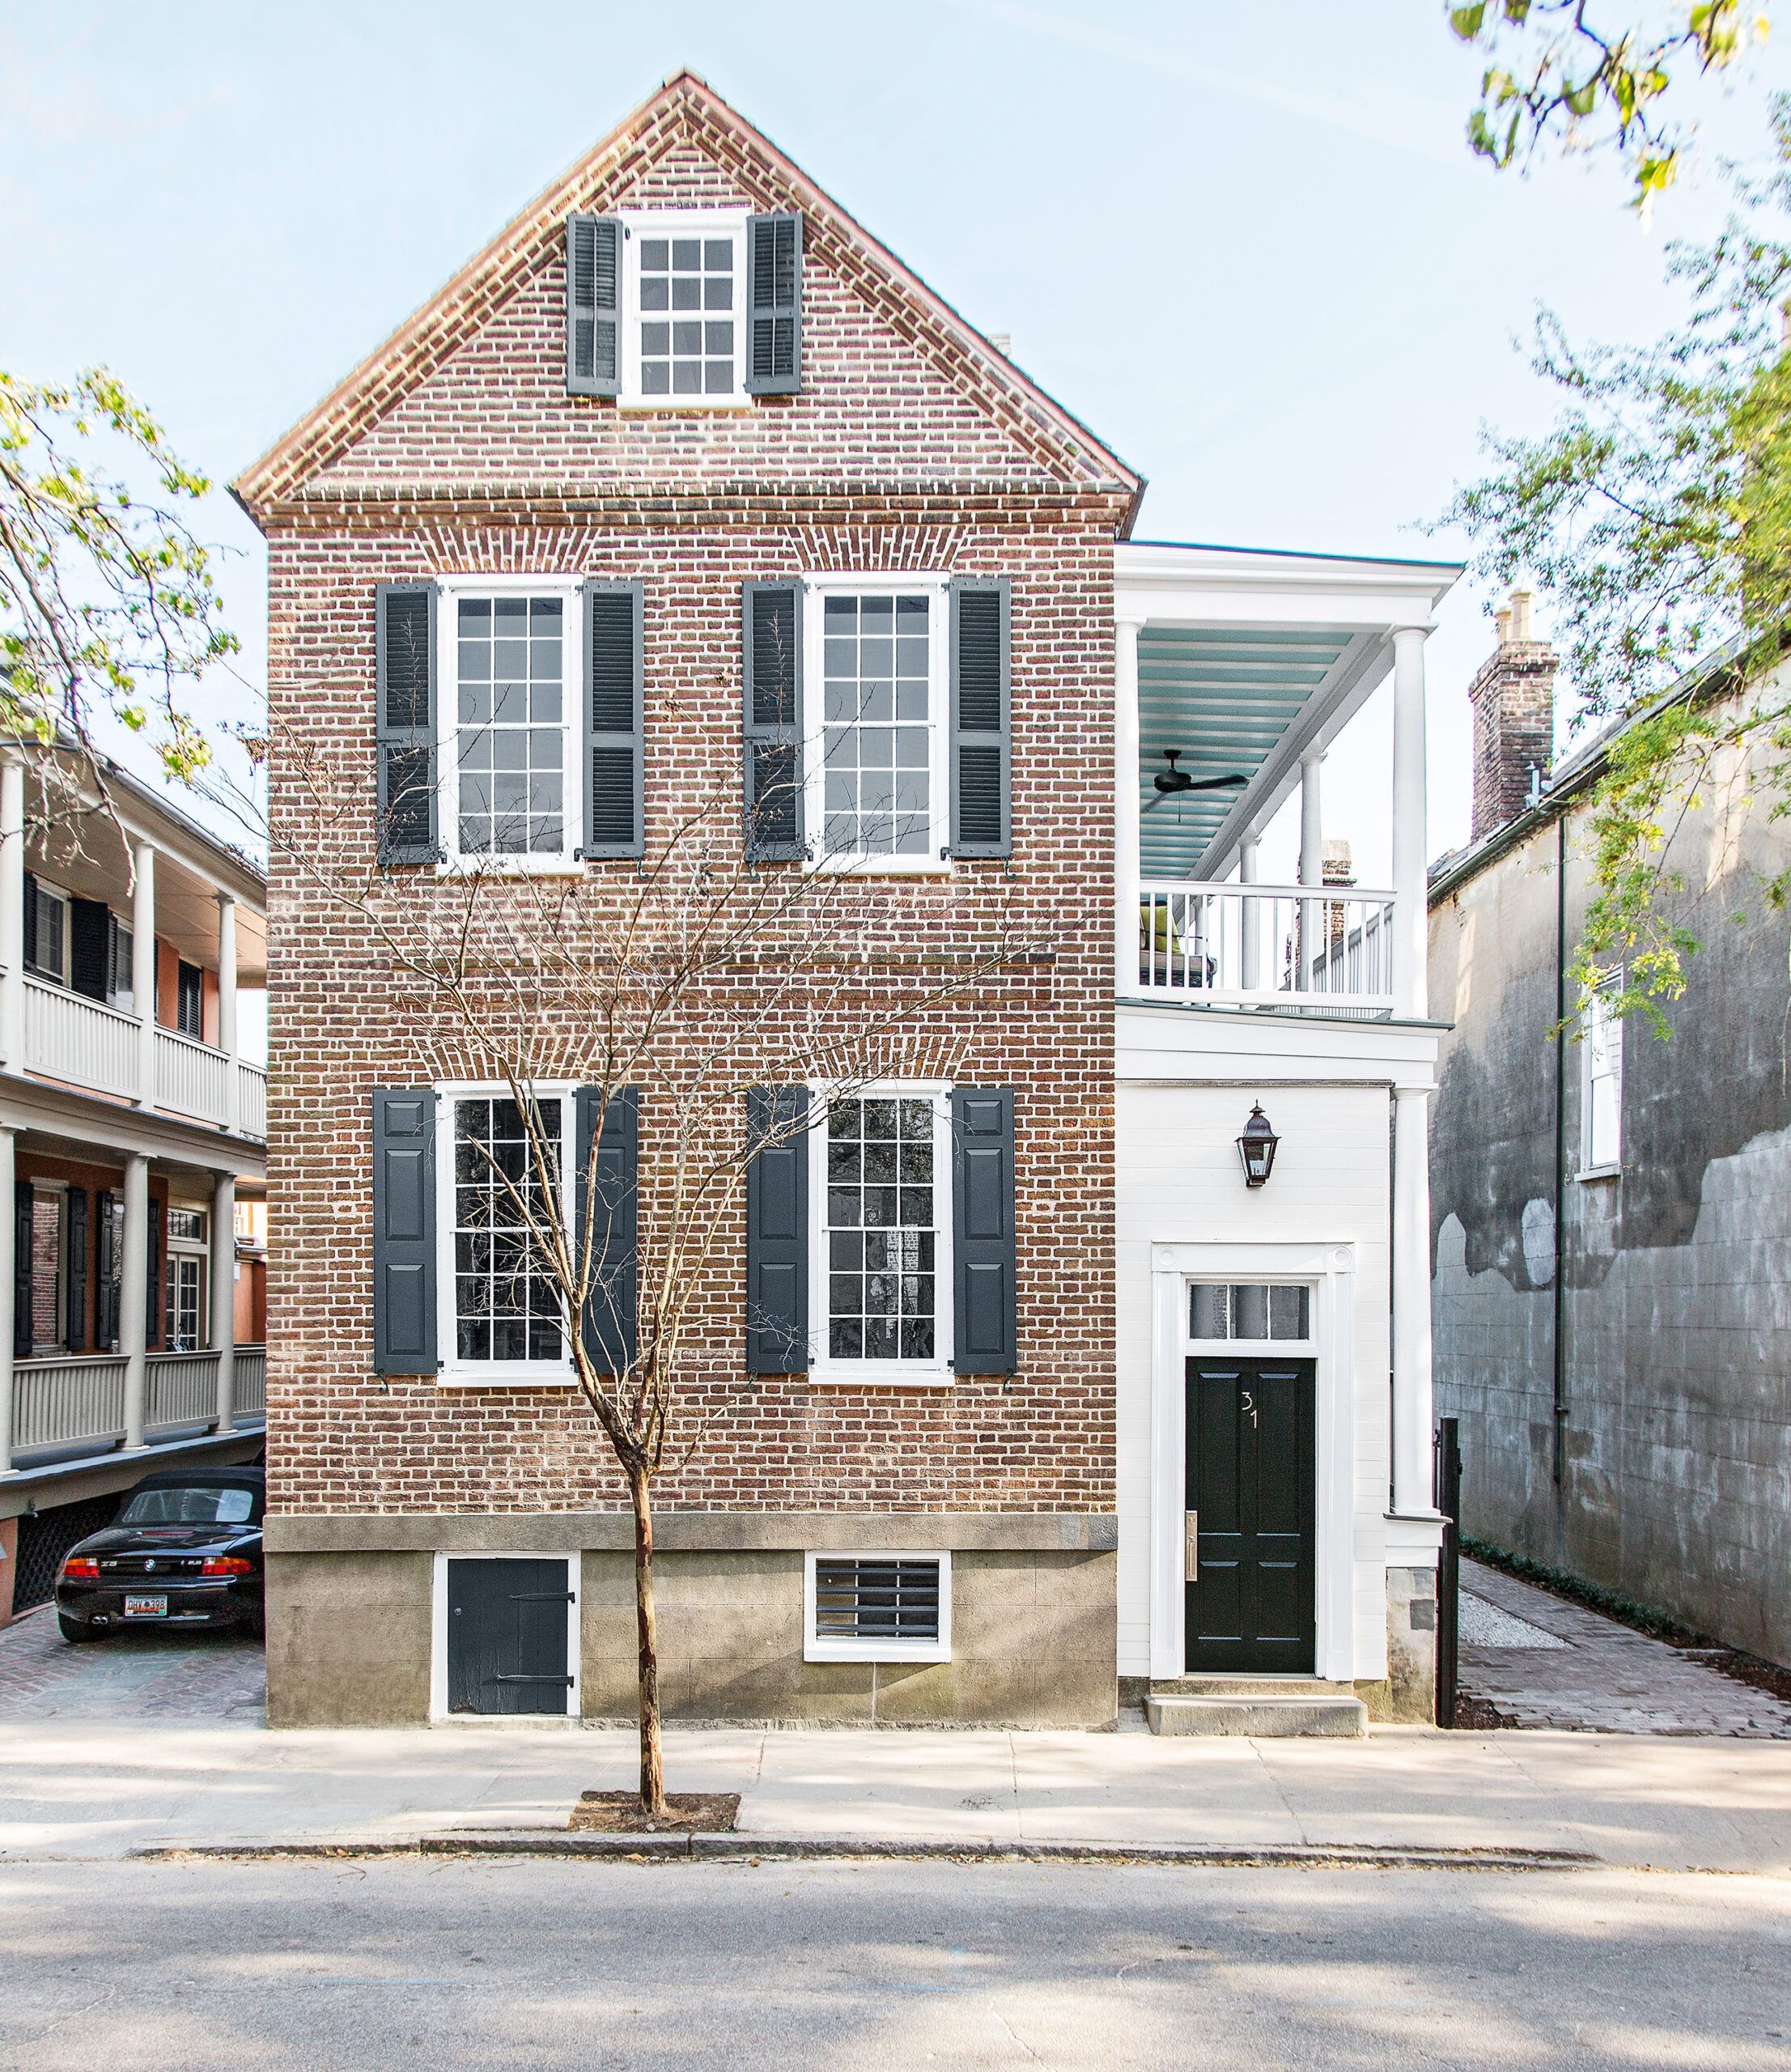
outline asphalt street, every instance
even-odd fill
[[[1347,2068],[1791,2068],[1791,1884],[1779,1879],[1598,1870],[1573,1873],[1169,1869],[935,1863],[633,1866],[544,1860],[346,1860],[0,1865],[0,2064],[37,2072],[251,2072],[251,2068],[728,2066],[899,2072],[908,2066],[1224,2067],[1229,2072]]]

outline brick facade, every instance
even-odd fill
[[[344,868],[365,867],[372,845],[374,584],[467,571],[638,578],[645,584],[646,804],[650,851],[681,803],[741,766],[741,584],[825,571],[1007,575],[1012,592],[1012,862],[955,863],[948,876],[863,880],[845,899],[885,949],[826,1008],[839,1028],[938,983],[928,965],[978,953],[997,933],[1050,946],[990,971],[970,993],[924,1010],[913,1034],[942,1076],[1015,1088],[1019,1371],[927,1389],[824,1385],[744,1374],[744,1218],[695,1326],[681,1429],[707,1429],[695,1456],[658,1484],[659,1512],[1110,1514],[1114,1508],[1112,839],[1113,545],[1137,485],[1063,414],[1041,407],[869,242],[706,94],[677,82],[568,184],[578,206],[804,206],[803,393],[717,413],[642,413],[565,393],[563,206],[522,219],[523,252],[474,261],[476,307],[448,350],[407,333],[354,380],[372,389],[328,406],[238,486],[269,539],[269,685],[276,725],[275,812],[293,830],[291,770],[312,756],[365,796],[367,813],[338,831]],[[371,1371],[371,1089],[448,1076],[397,976],[357,925],[283,861],[277,839],[270,885],[269,1509],[292,1520],[609,1512],[626,1501],[606,1445],[581,1399],[566,1390],[459,1389]],[[584,866],[582,898],[600,904],[633,877],[632,864]],[[566,1001],[544,988],[537,1006],[544,1050],[573,1036]],[[649,1080],[642,1110],[643,1159],[651,1157],[656,1094]]]

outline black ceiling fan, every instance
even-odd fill
[[[1184,751],[1165,748],[1161,752],[1169,766],[1165,771],[1157,774],[1153,781],[1158,797],[1148,802],[1144,809],[1148,813],[1165,800],[1190,792],[1242,787],[1250,781],[1245,775],[1236,773],[1198,779],[1178,767],[1179,757]]]

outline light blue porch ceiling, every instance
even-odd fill
[[[1154,778],[1169,767],[1162,751],[1178,749],[1180,767],[1197,780],[1235,773],[1251,779],[1349,648],[1352,635],[1347,630],[1323,627],[1192,628],[1146,624],[1138,635],[1140,872],[1144,877],[1180,878],[1192,872],[1243,793],[1243,787],[1162,796],[1155,788]]]

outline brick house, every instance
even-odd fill
[[[276,819],[307,756],[352,770],[365,801],[341,852],[428,877],[501,851],[601,905],[652,854],[695,771],[732,771],[763,868],[850,870],[888,945],[863,997],[898,999],[918,956],[968,955],[999,914],[1051,949],[991,968],[961,997],[915,1008],[918,1041],[951,1065],[813,1114],[865,1187],[748,1181],[734,1259],[700,1322],[694,1408],[709,1436],[658,1488],[661,1641],[669,1716],[1110,1724],[1123,1683],[1159,1686],[1158,1724],[1210,1722],[1200,1673],[1308,1679],[1314,1706],[1421,1705],[1435,1522],[1429,1490],[1428,1343],[1407,1275],[1390,1352],[1389,1228],[1424,1241],[1422,1106],[1435,1053],[1422,1002],[1422,629],[1454,570],[1127,544],[1143,482],[697,79],[681,74],[527,210],[234,486],[269,543]],[[404,1722],[493,1709],[622,1717],[634,1704],[630,1522],[605,1443],[567,1380],[561,1325],[499,1314],[456,1252],[452,1144],[502,1135],[494,1089],[447,1071],[422,1085],[401,983],[370,944],[279,857],[270,873],[269,1710],[282,1723]],[[1411,885],[1318,900],[1254,882],[1254,831],[1302,780],[1319,882],[1318,761],[1399,656],[1394,809]],[[1256,1096],[1278,1109],[1283,1162],[1267,1188],[1248,1181],[1234,1141]],[[919,1191],[872,1211],[872,1160],[910,1158]],[[1160,785],[1165,726],[1196,782]],[[878,1230],[886,1217],[905,1246],[899,1299]],[[1403,1454],[1389,1499],[1389,1357]],[[476,1626],[497,1672],[482,1686],[465,1637]],[[542,1025],[569,1009],[542,981]]]

